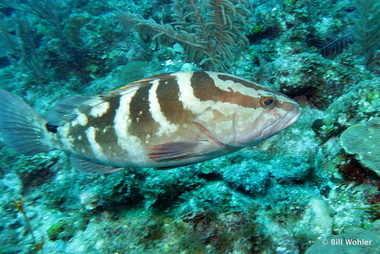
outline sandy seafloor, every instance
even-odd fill
[[[189,166],[162,170],[147,168],[130,168],[108,175],[87,175],[70,168],[68,153],[53,151],[29,157],[21,155],[0,141],[0,253],[84,253],[88,254],[117,253],[380,253],[380,76],[379,36],[374,33],[380,30],[379,17],[380,3],[374,0],[342,1],[251,1],[252,6],[238,5],[238,1],[216,0],[210,2],[156,0],[146,1],[130,1],[31,0],[27,1],[0,1],[1,14],[0,87],[21,97],[44,116],[59,101],[68,96],[101,94],[136,80],[156,74],[181,70],[221,70],[269,86],[286,94],[300,103],[304,112],[299,121],[287,129],[256,146],[220,158]],[[227,10],[230,3],[244,18],[238,32],[248,40],[244,45],[232,45],[233,60],[217,56],[223,66],[211,66],[191,56],[193,48],[179,42],[164,39],[152,40],[153,35],[138,29],[127,31],[121,27],[115,15],[115,9],[141,15],[142,20],[153,19],[199,35],[199,27],[192,17],[182,18],[190,24],[177,24],[181,7],[189,14],[195,5],[202,9],[206,23],[211,21],[210,12],[215,12],[215,3],[225,8],[226,15],[236,19],[240,18]],[[226,26],[224,32],[234,28]],[[181,2],[190,5],[179,7]]]

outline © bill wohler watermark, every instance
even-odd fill
[[[338,238],[340,239],[323,239],[321,240],[323,245],[351,245],[355,246],[360,245],[371,245],[375,242],[373,240],[363,239],[352,239],[346,238],[348,239],[344,239]]]

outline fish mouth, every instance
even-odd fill
[[[275,122],[270,126],[262,131],[261,134],[261,138],[265,139],[283,130],[293,124],[299,119],[302,114],[302,109],[297,105],[295,105],[292,110],[287,113],[286,115]]]

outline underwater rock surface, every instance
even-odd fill
[[[376,16],[378,8],[366,9],[358,16],[358,7],[366,1],[288,1],[169,1],[157,0],[147,1],[50,0],[46,1],[3,1],[0,6],[1,22],[0,87],[22,98],[44,116],[57,102],[68,96],[102,94],[144,77],[175,71],[220,70],[270,87],[296,100],[303,108],[304,113],[296,124],[260,144],[217,159],[182,167],[160,170],[149,168],[129,168],[117,173],[98,176],[84,174],[71,169],[67,153],[54,151],[29,157],[18,154],[0,140],[0,253],[12,254],[47,253],[89,254],[120,253],[253,253],[265,254],[359,252],[379,254],[380,184],[378,161],[378,120],[380,116],[380,54],[378,45],[369,54],[360,50],[365,42],[359,35],[345,33]],[[367,240],[353,244],[330,244],[339,239]],[[145,26],[129,23],[130,27],[119,25],[131,16]],[[229,18],[226,25],[215,19],[218,13]],[[241,37],[231,43],[231,28]],[[371,20],[375,28],[379,21]]]
[[[360,228],[351,228],[347,229],[344,233],[338,235],[332,236],[319,240],[306,251],[305,254],[322,253],[330,254],[337,253],[363,253],[374,254],[380,252],[380,243],[379,245],[380,237],[380,226],[379,222],[375,222],[372,229],[367,230]]]
[[[360,125],[355,125],[350,127],[342,133],[341,138],[340,138],[343,146],[346,152],[350,154],[356,154],[359,160],[362,164],[375,172],[380,176],[380,117],[376,117],[369,120],[365,123]]]

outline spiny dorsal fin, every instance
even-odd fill
[[[91,108],[111,99],[117,97],[119,97],[134,91],[141,87],[150,84],[144,80],[141,80],[120,88],[112,92],[96,96],[74,96],[66,98],[61,101],[48,113],[47,118],[50,125],[61,126],[70,121],[76,118],[78,114],[83,113],[90,110]]]
[[[79,113],[87,110],[96,105],[97,105],[104,101],[97,97],[85,96],[72,96],[74,97],[69,97],[61,101],[48,113],[47,118],[49,124],[53,125],[60,126],[76,118]]]
[[[145,78],[141,80],[133,82],[125,86],[119,88],[113,91],[100,95],[98,96],[101,98],[112,98],[126,94],[136,90],[137,89],[148,85],[151,84],[152,81],[157,79],[161,79],[164,77],[166,77],[165,74],[162,74],[154,76],[146,78]]]

